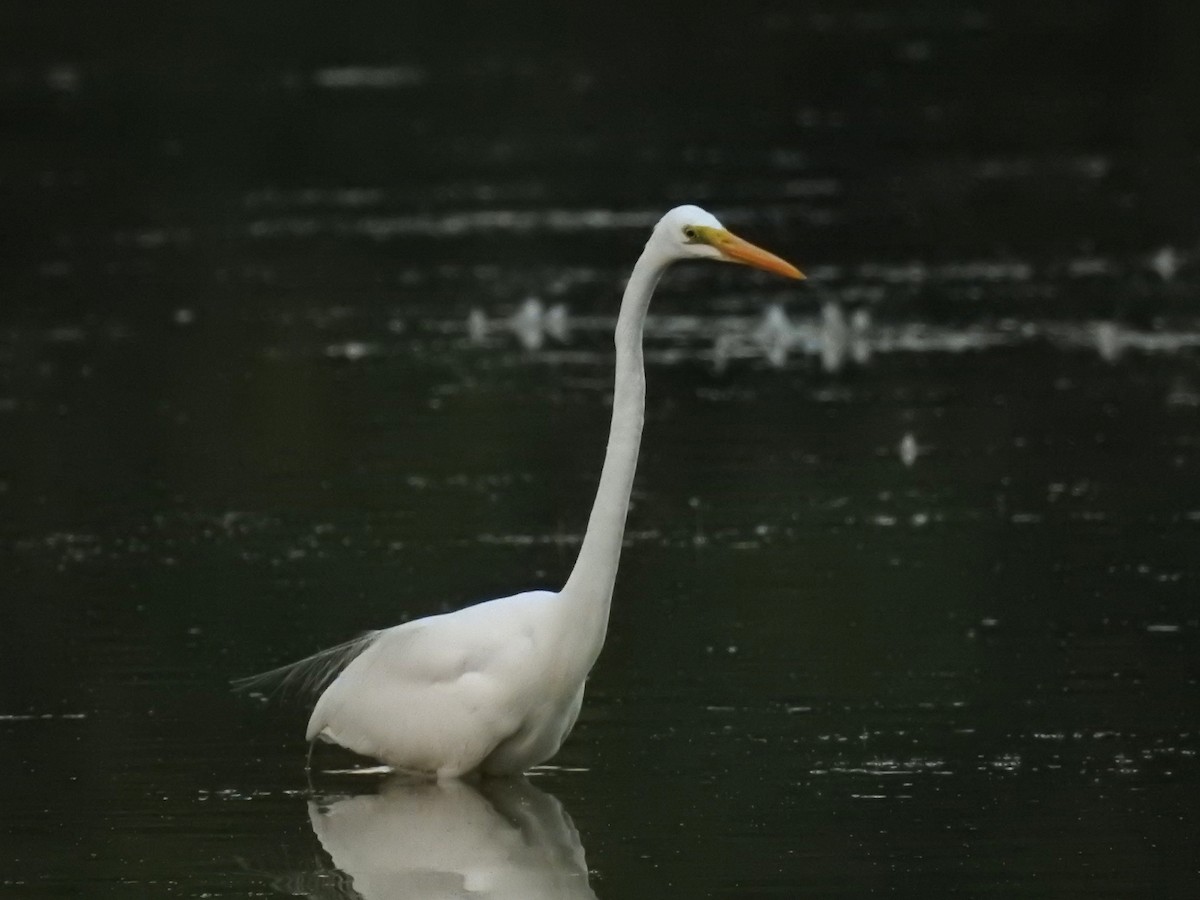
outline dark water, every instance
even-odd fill
[[[340,9],[9,6],[0,34],[0,895],[18,897],[242,896],[491,897],[859,896],[1194,897],[1200,889],[1200,703],[1200,270],[1200,76],[1192,46],[1200,15],[1184,4],[1054,3],[1019,12],[1000,4],[760,4],[745,12],[703,3],[571,11],[534,6]],[[811,272],[800,288],[727,267],[683,267],[664,284],[648,325],[649,418],[610,635],[574,736],[530,782],[414,787],[336,771],[358,763],[323,751],[305,779],[302,707],[268,707],[229,692],[227,682],[373,628],[524,588],[559,585],[573,560],[605,443],[612,322],[621,279],[660,212],[691,200]]]

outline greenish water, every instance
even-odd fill
[[[958,353],[893,353],[832,375],[805,358],[781,368],[737,359],[718,375],[706,354],[673,335],[652,366],[645,448],[610,635],[576,733],[518,807],[541,825],[516,825],[506,806],[444,839],[502,848],[515,839],[584,848],[597,895],[812,893],[1041,891],[1179,896],[1194,879],[1197,649],[1196,542],[1200,526],[1194,356],[1131,352],[1116,363],[1040,341]],[[282,327],[270,346],[238,341],[201,317],[64,341],[24,331],[5,348],[36,357],[5,415],[6,706],[4,722],[6,885],[17,895],[53,895],[83,884],[94,897],[137,890],[240,895],[272,885],[334,883],[309,822],[301,708],[266,708],[228,691],[225,680],[305,654],[360,631],[530,586],[559,584],[569,567],[598,469],[606,421],[607,345],[584,334],[543,354],[502,333],[474,346],[459,322],[390,327],[362,319],[350,331],[379,350],[354,361],[329,356],[324,326]],[[336,839],[338,865],[363,831],[363,864],[394,885],[423,821],[399,789],[375,807],[362,800]],[[375,788],[374,779],[316,776],[318,798]],[[428,815],[490,808],[456,794]],[[542,792],[558,800],[580,831],[576,842]],[[318,752],[317,771],[352,764]]]
[[[1047,4],[1028,12],[997,4],[762,4],[740,18],[704,3],[548,11],[517,3],[501,18],[366,3],[360,17],[264,4],[206,9],[14,7],[0,33],[0,820],[0,896],[655,897],[1196,897],[1200,770],[1200,326],[1195,11],[1172,4]],[[571,566],[599,471],[607,427],[613,317],[621,283],[656,217],[689,200],[810,272],[799,287],[730,267],[681,266],[660,289],[647,330],[648,422],[608,641],[572,739],[526,783],[416,787],[343,771],[364,764],[322,747],[305,776],[304,705],[267,705],[229,691],[229,682],[376,628],[518,590],[558,586]]]

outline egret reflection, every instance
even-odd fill
[[[556,798],[534,787],[524,777],[489,780],[475,784],[459,781],[419,782],[393,776],[374,794],[309,801],[310,822],[317,838],[345,879],[326,880],[338,888],[337,896],[367,900],[398,900],[402,898],[460,898],[468,895],[479,900],[566,900],[596,897],[589,886],[584,851],[572,821]]]

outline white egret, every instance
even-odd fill
[[[616,363],[611,428],[597,492],[575,565],[561,591],[531,591],[404,623],[360,638],[242,683],[243,687],[298,679],[321,692],[308,724],[307,740],[325,739],[408,772],[448,778],[470,774],[501,775],[521,772],[554,756],[574,724],[581,708],[585,681],[604,643],[643,425],[645,381],[642,347],[644,321],[652,292],[669,264],[680,260],[701,259],[742,263],[792,278],[805,277],[796,267],[728,232],[712,214],[692,205],[670,210],[656,225],[627,283],[616,324]]]

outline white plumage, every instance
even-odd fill
[[[321,737],[398,767],[452,778],[478,768],[491,775],[519,771],[552,757],[574,724],[582,701],[582,684],[593,660],[568,652],[570,645],[562,642],[559,633],[570,625],[559,621],[563,606],[558,595],[544,590],[489,601],[454,612],[413,621],[378,633],[323,692],[312,713],[306,735],[309,741]]]
[[[586,678],[603,646],[642,431],[645,391],[641,336],[651,293],[670,262],[696,258],[745,263],[796,279],[804,276],[788,263],[728,233],[711,214],[691,205],[670,210],[654,229],[626,285],[615,332],[616,366],[611,430],[598,490],[577,560],[563,590],[525,592],[378,631],[242,683],[243,687],[296,682],[321,693],[308,724],[307,739],[323,738],[406,771],[448,779],[477,771],[490,775],[515,774],[554,756],[579,716]]]

